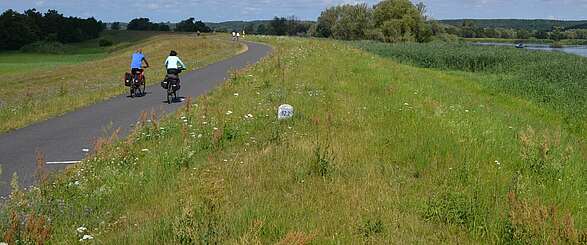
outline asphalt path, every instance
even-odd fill
[[[171,104],[166,104],[166,91],[157,84],[147,87],[145,97],[131,98],[124,94],[99,103],[91,105],[73,112],[0,135],[0,162],[2,169],[0,188],[0,196],[5,197],[10,193],[10,182],[14,172],[18,175],[21,187],[29,187],[35,184],[36,160],[36,152],[42,152],[49,170],[56,171],[85,158],[97,138],[110,136],[117,128],[121,130],[118,135],[122,137],[126,136],[139,119],[141,113],[154,111],[161,115],[175,111],[184,104],[183,99]],[[271,52],[271,48],[266,45],[249,42],[243,42],[249,47],[246,52],[195,71],[180,73],[182,86],[178,96],[194,98],[206,93],[226,80],[230,71],[247,67],[256,63]],[[163,80],[161,78],[148,77],[147,71],[147,79]]]

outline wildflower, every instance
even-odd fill
[[[204,123],[201,123],[205,125],[209,123],[207,122],[203,122]]]
[[[201,138],[202,136],[202,134],[198,134],[197,138]]]
[[[145,149],[147,148],[140,150],[143,152],[148,152],[149,150],[150,149]]]
[[[83,226],[78,227],[76,230],[78,233],[85,233],[87,230],[87,228]]]
[[[248,117],[253,118],[253,115],[251,114],[247,114]]]
[[[408,103],[404,103],[405,106],[409,106],[409,104]]]
[[[225,162],[228,162],[228,160],[226,159],[222,160]]]
[[[234,96],[239,96],[239,94],[238,93],[234,93]]]
[[[183,120],[187,118],[185,116],[182,116],[179,118]]]
[[[229,110],[229,111],[226,112],[226,115],[231,115],[233,112]]]
[[[207,117],[204,115],[203,114],[202,119],[205,119]]]
[[[91,240],[94,239],[91,235],[87,235],[87,234],[83,236],[79,241]]]
[[[468,111],[470,110],[465,110],[466,113],[470,112]]]
[[[219,129],[216,127],[214,127],[213,130],[215,130],[215,131]]]

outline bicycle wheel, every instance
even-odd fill
[[[170,104],[171,104],[172,100],[173,100],[172,95],[173,91],[172,93],[171,85],[169,85],[169,88],[167,90],[167,103]]]
[[[147,95],[146,94],[146,77],[143,77],[142,85],[141,96]]]
[[[137,97],[141,97],[141,92],[140,85],[136,84],[138,85],[134,85],[136,86],[134,89],[134,96]]]

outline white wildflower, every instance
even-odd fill
[[[83,226],[78,227],[76,230],[78,233],[85,233],[87,230],[87,228]]]
[[[239,94],[238,93],[234,93],[234,96],[239,96]]]
[[[140,151],[144,152],[148,152],[150,150],[146,148],[145,148]]]
[[[215,131],[219,129],[216,127],[214,127],[213,130],[215,130]]]
[[[233,112],[229,110],[229,111],[226,112],[226,115],[231,115]]]
[[[198,134],[197,138],[201,138],[202,136],[202,134]]]
[[[92,237],[94,236],[88,235],[87,234],[83,236],[79,241],[91,240],[95,238]]]

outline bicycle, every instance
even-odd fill
[[[165,79],[164,82],[166,82],[166,86],[164,86],[167,92],[167,103],[170,104],[175,101],[176,101],[178,97],[178,93],[177,92],[180,88],[180,82],[179,73],[177,74],[167,74]],[[179,72],[180,72],[186,69],[180,67]],[[171,77],[170,75],[174,75],[176,77]]]
[[[132,73],[132,78],[130,86],[130,96],[131,98],[144,96],[146,92],[146,78],[144,74],[144,71],[137,71],[137,73],[133,74]],[[142,67],[145,69],[148,67]]]

